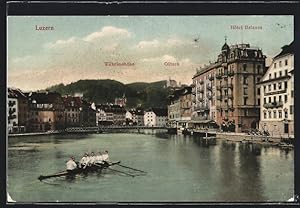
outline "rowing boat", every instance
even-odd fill
[[[107,163],[96,165],[88,166],[85,168],[77,168],[71,171],[62,171],[54,174],[48,175],[42,176],[44,175],[40,175],[38,178],[40,181],[44,179],[56,177],[67,176],[74,176],[81,173],[86,173],[101,170],[109,167],[115,165],[119,164],[122,161],[117,161],[115,162]]]

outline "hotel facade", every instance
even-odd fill
[[[195,125],[198,123],[202,124],[202,127],[213,122],[216,122],[220,127],[229,125],[233,126],[233,131],[238,132],[244,132],[252,128],[258,128],[259,124],[259,113],[260,101],[259,86],[256,84],[261,81],[261,79],[265,72],[265,56],[260,48],[251,46],[248,44],[242,44],[232,45],[229,47],[226,42],[222,47],[216,62],[197,71],[193,78],[193,92],[194,96],[192,120]]]
[[[272,63],[265,74],[260,83],[261,98],[260,113],[260,130],[268,132],[271,136],[288,137],[294,137],[294,41],[289,45],[283,46],[282,50],[279,54],[274,57]]]

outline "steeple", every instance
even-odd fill
[[[225,38],[225,42],[223,46],[222,47],[222,52],[228,52],[230,48],[229,47],[227,44],[227,37],[226,34],[224,38]]]

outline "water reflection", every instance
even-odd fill
[[[260,154],[261,156],[261,146],[252,144],[245,144],[239,143],[239,169],[238,173],[239,177],[239,181],[238,190],[240,194],[239,200],[243,201],[247,201],[255,199],[255,201],[264,201],[265,199],[263,192],[263,185],[261,179]]]

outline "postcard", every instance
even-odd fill
[[[179,202],[286,202],[294,198],[294,17],[290,15],[203,15],[125,16],[96,15],[92,16],[7,16],[7,97],[7,190],[9,203],[68,203],[93,202],[98,203],[125,202]]]

